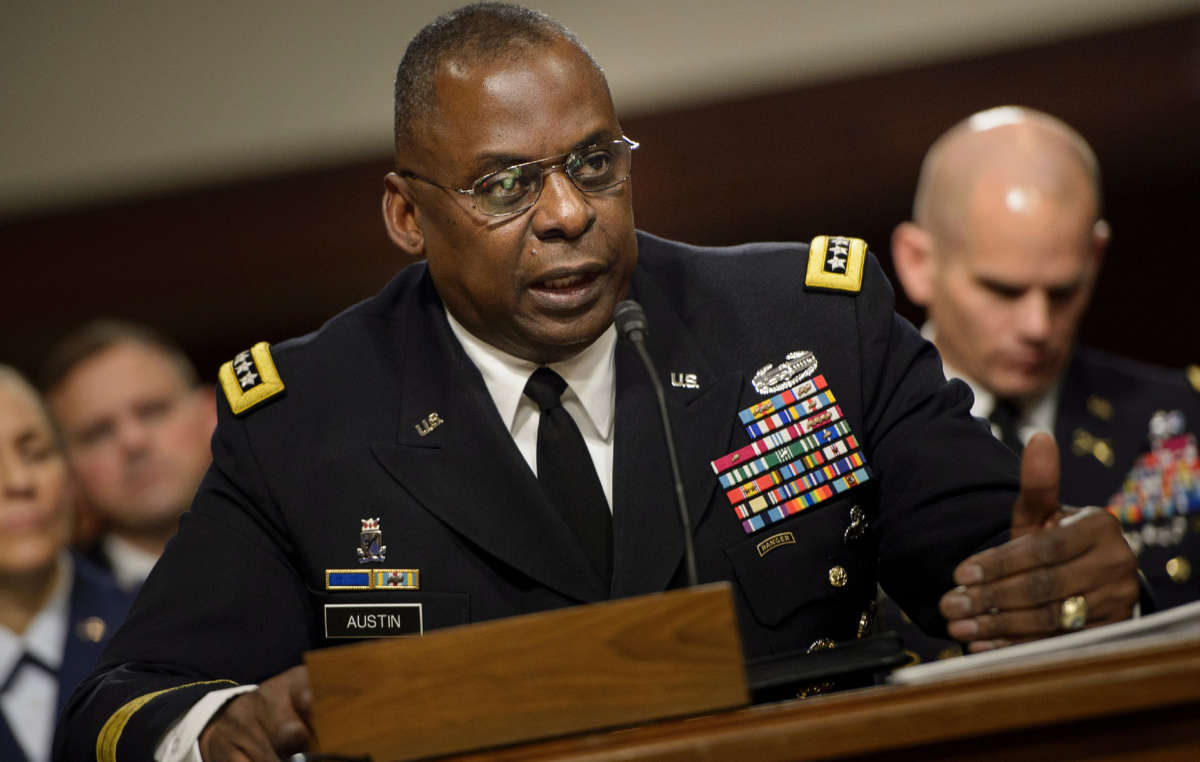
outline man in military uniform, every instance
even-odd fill
[[[820,238],[814,243],[701,250],[634,231],[629,175],[635,142],[622,134],[603,73],[575,38],[553,20],[514,6],[485,4],[445,15],[411,41],[396,78],[396,172],[387,176],[383,217],[396,245],[425,261],[402,271],[379,295],[341,314],[312,335],[272,347],[259,343],[225,366],[213,468],[103,664],[76,695],[59,731],[58,759],[173,758],[178,751],[218,760],[239,752],[256,759],[305,748],[308,689],[301,653],[353,637],[419,633],[404,617],[369,617],[368,606],[418,606],[424,630],[656,591],[683,584],[683,543],[653,389],[631,348],[616,339],[612,315],[620,298],[637,298],[649,319],[648,349],[664,373],[701,581],[731,581],[746,655],[757,657],[858,636],[880,577],[916,619],[985,648],[1085,625],[1064,601],[1086,602],[1088,626],[1128,617],[1138,596],[1133,558],[1111,517],[1096,512],[1059,526],[1054,457],[1026,457],[1018,493],[1018,461],[970,418],[967,388],[945,382],[933,348],[894,314],[890,288],[861,240]],[[780,484],[759,488],[756,475],[778,472]]]
[[[914,206],[914,220],[897,226],[891,243],[897,274],[910,299],[928,310],[929,319],[922,331],[940,349],[947,376],[964,380],[974,391],[973,415],[989,419],[995,435],[1019,453],[1037,431],[1052,432],[1062,452],[1061,498],[1067,504],[1109,506],[1120,515],[1160,608],[1200,598],[1200,578],[1189,571],[1200,559],[1200,535],[1191,524],[1200,510],[1186,495],[1179,500],[1141,499],[1134,510],[1116,496],[1139,459],[1157,451],[1157,465],[1141,466],[1133,482],[1164,481],[1164,459],[1177,469],[1195,469],[1194,439],[1188,466],[1185,433],[1200,424],[1200,397],[1182,374],[1075,346],[1076,330],[1090,298],[1110,232],[1100,214],[1100,171],[1092,150],[1076,131],[1049,115],[1024,108],[1000,107],[978,113],[953,127],[932,146],[922,165]],[[957,652],[951,644],[926,642],[911,630],[922,656]]]
[[[192,362],[173,341],[147,326],[104,318],[81,325],[50,349],[41,379],[85,506],[96,513],[103,531],[88,556],[111,573],[124,590],[134,590],[141,585],[177,528],[179,517],[187,508],[211,460],[209,444],[216,421],[213,386],[201,383]]]

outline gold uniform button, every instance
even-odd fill
[[[830,584],[835,587],[840,588],[846,586],[848,579],[848,575],[845,569],[841,565],[831,567],[828,574]]]
[[[99,617],[91,616],[79,622],[76,627],[76,634],[80,639],[95,643],[99,643],[103,638],[107,628],[105,621]]]
[[[1180,584],[1186,583],[1190,579],[1191,573],[1191,566],[1189,561],[1183,556],[1176,556],[1168,561],[1166,565],[1166,571],[1173,581]]]

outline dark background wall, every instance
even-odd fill
[[[635,160],[635,207],[640,228],[696,243],[808,238],[823,233],[863,236],[888,267],[890,229],[907,217],[921,157],[931,141],[953,123],[980,108],[1009,103],[1038,107],[1064,118],[1091,140],[1105,172],[1105,207],[1115,235],[1081,339],[1088,344],[1171,366],[1200,361],[1195,292],[1200,279],[1189,227],[1200,203],[1200,13],[1161,22],[999,53],[623,119],[626,132],[644,143]],[[386,239],[379,216],[381,179],[391,163],[384,157],[186,192],[0,221],[4,298],[0,303],[0,359],[34,372],[47,345],[85,318],[108,314],[151,322],[179,338],[210,379],[219,363],[257,340],[277,341],[315,328],[335,312],[379,289],[406,262]],[[920,315],[901,301],[901,313],[917,321]]]

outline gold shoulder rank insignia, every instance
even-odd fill
[[[866,243],[862,239],[836,236],[817,236],[811,241],[805,281],[805,289],[820,291],[837,291],[857,293],[861,287],[867,249]]]
[[[231,361],[224,363],[219,370],[218,377],[231,409],[235,415],[240,415],[284,391],[285,387],[279,375],[270,353],[268,342],[259,342],[250,349],[240,353]]]
[[[1189,382],[1193,389],[1199,393],[1200,393],[1200,365],[1189,365],[1186,370],[1186,374]]]

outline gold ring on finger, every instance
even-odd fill
[[[1063,631],[1076,631],[1084,628],[1087,622],[1087,604],[1084,595],[1073,595],[1063,600],[1061,605],[1060,624]]]

